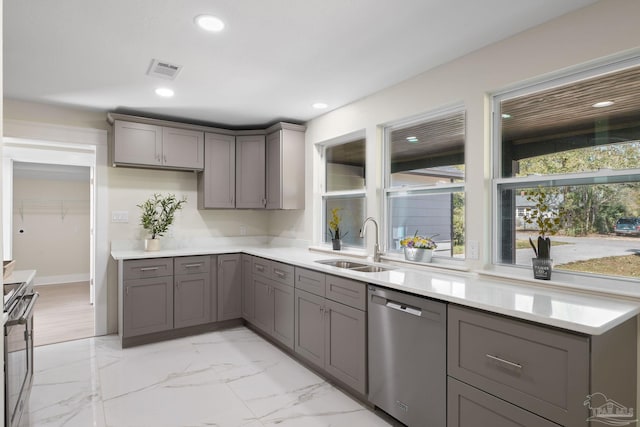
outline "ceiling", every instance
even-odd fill
[[[404,0],[400,2],[392,0],[182,0],[26,0],[3,2],[4,96],[10,98],[105,111],[114,111],[238,128],[266,125],[278,121],[304,122],[441,64],[591,3],[596,0]],[[145,75],[154,58],[183,66],[175,81]],[[215,15],[225,20],[226,28],[218,34],[207,33],[193,25],[195,16],[205,13]],[[159,86],[170,86],[175,92],[173,99],[160,98],[153,92]],[[317,110],[311,107],[314,102],[328,103],[328,110]]]

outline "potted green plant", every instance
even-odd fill
[[[523,219],[526,224],[536,224],[538,231],[538,237],[536,243],[529,236],[529,242],[533,250],[536,257],[531,260],[535,279],[550,280],[551,276],[553,261],[550,256],[551,244],[550,235],[556,235],[563,225],[563,220],[565,213],[564,209],[561,207],[554,209],[550,206],[551,195],[540,189],[535,191],[531,191],[526,194],[526,200],[534,203],[534,207],[526,208],[524,212]]]
[[[347,235],[349,232],[341,233],[340,226],[342,219],[338,212],[342,209],[340,208],[332,208],[331,211],[331,219],[329,223],[329,233],[331,237],[333,250],[341,250],[341,238]]]
[[[142,209],[141,224],[145,230],[149,233],[150,237],[145,240],[145,251],[159,251],[160,245],[158,237],[163,236],[174,221],[176,211],[180,210],[186,201],[186,197],[181,200],[177,200],[176,196],[172,194],[165,196],[157,193],[143,203],[137,206]]]
[[[401,247],[403,248],[405,259],[409,261],[418,262],[431,262],[433,250],[437,248],[437,245],[433,239],[438,234],[427,237],[418,235],[418,231],[417,229],[413,236],[406,237],[400,241]]]

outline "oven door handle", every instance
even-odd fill
[[[19,319],[11,320],[6,323],[6,326],[14,326],[20,324],[26,324],[28,319],[31,315],[33,311],[35,303],[39,296],[37,292],[24,297],[25,299],[27,298],[31,299],[28,306],[24,311],[22,315]]]

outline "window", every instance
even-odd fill
[[[366,207],[365,200],[365,141],[364,137],[355,140],[323,147],[323,156],[325,168],[325,177],[322,198],[323,207],[322,230],[322,242],[331,243],[331,235],[329,226],[332,216],[332,210],[337,208],[337,213],[340,219],[340,229],[342,244],[346,246],[364,247],[364,239],[359,238],[359,231],[363,222]]]
[[[385,129],[386,170],[385,175],[385,221],[387,252],[401,252],[400,240],[406,236],[417,234],[433,238],[438,246],[434,253],[434,257],[464,257],[465,228],[464,164],[465,126],[465,112],[459,109],[443,111],[415,120],[390,126]]]
[[[495,234],[494,263],[529,267],[534,254],[527,239],[538,235],[537,227],[524,221],[525,213],[532,203],[526,195],[543,194],[551,212],[563,212],[560,230],[552,240],[551,256],[554,260],[554,271],[634,278],[640,278],[640,257],[636,254],[640,246],[640,227],[619,220],[626,218],[634,219],[640,216],[640,69],[637,60],[602,67],[547,83],[499,95],[494,98],[494,184]]]

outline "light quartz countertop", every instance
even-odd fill
[[[541,285],[522,283],[512,280],[481,275],[471,272],[448,271],[436,268],[417,268],[388,264],[384,265],[393,269],[376,273],[359,272],[321,264],[315,261],[331,259],[349,259],[336,253],[320,253],[301,247],[277,247],[265,243],[237,244],[222,244],[202,245],[149,252],[133,248],[118,248],[112,245],[112,257],[119,261],[136,259],[234,253],[240,252],[326,273],[448,302],[492,312],[589,335],[600,335],[640,313],[640,303],[634,301],[569,290],[561,290]]]

